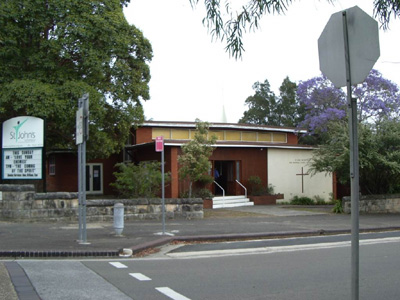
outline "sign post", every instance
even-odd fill
[[[161,167],[162,185],[162,234],[165,235],[165,187],[164,168],[164,140],[163,136],[158,136],[160,137],[156,137],[155,144],[155,148],[156,152],[161,152]]]
[[[81,244],[91,244],[87,242],[86,219],[86,141],[88,140],[89,132],[89,95],[84,93],[83,97],[78,100],[78,109],[76,113],[76,143],[78,146],[78,200],[79,204],[78,209],[79,229],[79,233],[78,242]]]
[[[351,252],[351,259],[352,275],[351,280],[352,300],[359,300],[359,162],[357,104],[356,99],[352,97],[352,84],[357,84],[363,82],[368,75],[380,54],[379,47],[378,26],[377,22],[355,5],[355,7],[333,14],[324,29],[318,41],[320,65],[320,69],[333,83],[337,87],[347,87],[347,94],[350,148],[350,168],[351,190],[351,221],[352,225]]]

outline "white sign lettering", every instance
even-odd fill
[[[42,179],[42,148],[24,148],[20,149],[3,149],[3,170],[2,179]]]

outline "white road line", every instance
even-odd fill
[[[205,251],[182,252],[170,253],[166,254],[170,257],[177,258],[211,257],[242,255],[255,254],[278,253],[287,252],[309,250],[323,249],[343,247],[351,247],[351,241],[344,241],[342,242],[334,242],[322,243],[298,245],[271,247],[246,248],[238,249],[211,250]],[[386,243],[393,243],[400,242],[400,237],[387,237],[389,238],[371,239],[367,239],[359,241],[360,246],[365,245],[379,244]]]
[[[110,264],[119,269],[124,268],[128,268],[127,266],[119,262],[109,262]]]
[[[143,274],[139,273],[129,273],[129,275],[135,278],[140,281],[151,281],[152,279],[148,277]]]
[[[167,287],[159,287],[155,289],[157,290],[165,295],[170,298],[174,300],[192,300],[182,295]]]

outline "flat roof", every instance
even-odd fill
[[[236,142],[224,141],[218,142],[217,140],[216,144],[212,145],[213,147],[220,148],[267,148],[290,149],[295,149],[312,150],[317,148],[314,146],[306,145],[290,144],[276,143],[276,144],[264,142]],[[164,146],[172,146],[179,147],[190,141],[176,140],[164,140]],[[124,147],[127,149],[134,149],[151,146],[155,148],[155,142],[150,142],[146,143],[132,145],[128,145]]]
[[[248,124],[240,123],[221,123],[209,122],[209,129],[227,129],[246,130],[269,131],[281,132],[300,133],[307,133],[307,130],[303,128],[285,127],[274,126],[264,125]],[[140,126],[145,127],[162,127],[183,128],[196,128],[196,122],[191,122],[169,121],[146,121]]]

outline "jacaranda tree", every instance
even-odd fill
[[[399,87],[391,81],[386,79],[376,70],[372,70],[366,80],[353,88],[352,96],[357,98],[359,128],[358,132],[360,171],[360,185],[363,192],[376,194],[400,192],[400,129],[399,114],[400,96]],[[307,114],[302,126],[308,127],[312,136],[318,136],[319,147],[314,153],[310,166],[313,172],[335,172],[339,181],[343,183],[349,183],[349,159],[350,155],[348,122],[347,115],[347,99],[342,90],[335,88],[325,77],[321,76],[300,83],[298,89],[299,98],[306,106]]]

